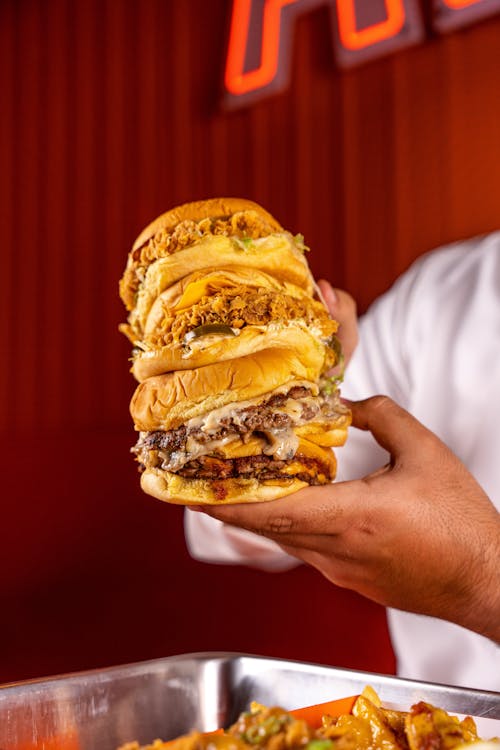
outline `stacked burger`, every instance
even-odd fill
[[[350,420],[349,410],[341,403],[335,379],[326,374],[341,361],[340,347],[335,336],[338,324],[332,320],[319,296],[306,260],[303,238],[287,231],[265,210],[249,200],[228,198],[193,202],[168,211],[149,225],[134,243],[120,286],[120,295],[128,311],[128,322],[120,327],[132,343],[132,371],[139,383],[129,406],[139,438],[134,449],[140,468],[143,491],[170,503],[191,504],[265,501],[284,496],[306,486],[330,483],[336,475],[336,462],[332,447],[344,444]]]

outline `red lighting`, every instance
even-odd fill
[[[446,33],[462,27],[466,26],[500,12],[500,0],[433,0],[433,27],[439,33]]]
[[[227,91],[235,95],[241,95],[253,90],[261,88],[272,82],[278,72],[278,60],[279,54],[281,11],[284,6],[297,2],[299,0],[266,0],[263,13],[262,46],[261,59],[259,67],[247,72],[243,71],[249,30],[252,0],[234,0],[233,5],[228,52],[225,75],[225,84]]]
[[[233,0],[226,63],[224,76],[225,102],[230,108],[255,101],[263,96],[283,90],[289,79],[295,22],[300,15],[323,6],[330,10],[332,42],[338,67],[350,68],[421,42],[425,39],[425,29],[422,17],[422,5],[427,1],[433,31],[439,34],[449,32],[500,12],[500,0],[380,0],[372,6],[371,0]]]
[[[374,45],[397,35],[404,26],[405,18],[405,10],[402,0],[385,0],[387,19],[381,22],[360,30],[357,27],[355,0],[337,0],[337,8],[338,30],[341,43],[347,50],[359,50]]]
[[[483,0],[443,0],[443,4],[454,10],[460,9],[471,6],[471,5],[475,5]]]

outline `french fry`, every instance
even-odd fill
[[[368,685],[360,695],[326,702],[288,711],[279,707],[268,707],[253,701],[249,711],[242,712],[229,729],[203,733],[195,732],[168,742],[156,740],[150,745],[141,747],[135,742],[125,744],[118,750],[500,750],[500,740],[485,741],[478,738],[475,721],[469,716],[461,720],[441,709],[424,702],[417,703],[407,712],[384,708],[375,690]]]
[[[385,719],[383,710],[373,703],[373,702],[362,695],[356,701],[352,709],[353,715],[365,720],[370,727],[373,739],[373,743],[375,747],[379,747],[385,750],[401,750],[396,734]]]

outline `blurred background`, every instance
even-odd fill
[[[296,19],[289,85],[286,90],[232,111],[222,107],[222,83],[231,12],[230,0],[0,0],[0,328],[1,510],[0,521],[0,682],[202,650],[242,651],[391,674],[395,667],[383,609],[348,591],[336,588],[305,567],[281,575],[196,563],[189,558],[184,545],[181,508],[167,506],[142,494],[130,447],[136,441],[127,406],[135,385],[129,371],[129,345],[116,329],[126,315],[116,291],[129,249],[142,228],[160,213],[180,203],[211,196],[241,196],[259,201],[291,231],[304,233],[313,272],[352,292],[362,312],[418,255],[441,244],[499,228],[500,162],[500,14],[441,36],[434,33],[429,22],[431,3],[421,1],[427,30],[420,44],[343,71],[334,58],[328,8],[318,6]]]

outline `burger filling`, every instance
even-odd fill
[[[133,259],[138,265],[148,265],[161,257],[172,254],[196,243],[203,237],[209,235],[219,235],[244,239],[257,239],[276,232],[276,227],[272,225],[259,213],[250,210],[237,212],[227,217],[207,217],[197,222],[190,220],[185,220],[177,224],[172,231],[161,230],[131,254]]]
[[[343,423],[347,410],[340,402],[338,391],[314,393],[311,384],[297,384],[285,391],[276,392],[265,400],[232,404],[211,412],[203,417],[192,419],[173,430],[141,432],[134,451],[142,468],[156,468],[177,473],[183,476],[205,478],[227,478],[246,474],[263,479],[281,478],[294,461],[294,475],[311,483],[329,481],[330,471],[327,466],[318,466],[318,460],[302,456],[298,464],[296,460],[299,440],[293,428],[312,422],[329,423],[338,420]],[[256,437],[263,439],[264,446],[258,455],[226,458],[222,448],[238,439],[245,443]]]
[[[259,455],[227,459],[219,458],[215,456],[202,456],[185,464],[177,473],[183,477],[190,478],[216,480],[243,477],[255,478],[261,481],[276,479],[282,479],[286,477],[295,478],[313,485],[326,483],[333,480],[332,469],[326,462],[322,462],[317,459],[297,454],[293,467],[293,472],[289,471],[290,467],[290,461],[277,460],[267,455]]]
[[[198,331],[201,327],[215,324],[225,326],[230,329],[229,335],[236,333],[247,325],[267,325],[281,321],[286,322],[300,320],[306,325],[318,329],[322,338],[329,338],[336,332],[338,325],[330,317],[322,304],[314,300],[306,298],[296,298],[285,294],[263,290],[248,292],[248,287],[243,285],[224,290],[214,295],[203,297],[200,302],[174,316],[166,314],[160,326],[151,334],[144,337],[143,344],[145,349],[153,349],[171,344],[186,344],[197,336],[192,336],[192,331]]]
[[[131,309],[134,303],[134,298],[150,264],[161,258],[193,245],[205,236],[212,235],[220,235],[234,238],[238,242],[243,244],[253,240],[265,237],[276,232],[276,227],[268,223],[265,217],[254,211],[250,210],[235,213],[227,217],[212,218],[208,217],[198,222],[187,220],[180,222],[172,231],[160,230],[140,247],[131,253],[131,265],[126,269],[121,289],[124,298]],[[296,244],[303,247],[303,241],[301,237],[297,236]]]

